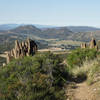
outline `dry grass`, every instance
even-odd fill
[[[71,72],[73,76],[74,75],[76,78],[78,75],[82,75],[87,74],[90,70],[91,69],[95,68],[96,65],[98,65],[98,61],[99,60],[95,59],[90,61],[86,61],[81,65],[83,66],[77,66],[73,68]]]
[[[100,81],[100,62],[99,64],[100,61],[97,59],[96,59],[89,61],[85,61],[81,67],[79,67],[79,66],[73,69],[72,70],[71,72],[74,77],[76,77],[81,76],[79,77],[87,76],[87,84],[90,85],[96,82]]]
[[[71,71],[71,74],[76,78],[78,77],[82,78],[86,76],[87,77],[87,81],[86,79],[88,85],[90,85],[94,83],[95,82],[100,81],[100,64],[98,59],[96,59],[89,61],[85,61],[82,66],[79,67],[79,66],[74,67]]]

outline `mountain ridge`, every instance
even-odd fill
[[[52,28],[48,28],[44,30],[42,30],[32,25],[25,25],[23,26],[19,26],[19,27],[3,32],[6,34],[18,34],[16,35],[23,34],[27,34],[28,35],[29,34],[37,36],[43,38],[48,38],[46,39],[51,38],[57,38],[66,39],[66,38],[68,35],[74,33],[71,31],[66,27]]]
[[[1,42],[0,44],[5,42],[5,39],[8,43],[9,42],[13,41],[14,43],[14,40],[18,39],[20,40],[24,40],[28,37],[35,40],[39,40],[41,43],[45,43],[47,44],[49,43],[44,40],[49,39],[57,39],[57,41],[62,40],[68,40],[86,42],[90,41],[91,37],[93,37],[97,40],[100,40],[100,30],[92,31],[88,32],[72,32],[71,29],[70,31],[68,27],[60,27],[50,28],[40,29],[33,25],[22,25],[24,26],[20,26],[16,28],[10,30],[2,31],[0,33],[0,42]],[[92,34],[90,33],[92,32]]]
[[[4,31],[9,30],[16,28],[20,26],[32,25],[40,29],[54,28],[65,27],[66,27],[70,30],[74,32],[84,32],[93,31],[100,30],[100,28],[95,27],[91,26],[58,26],[54,25],[56,26],[52,25],[48,25],[34,24],[1,24],[0,27],[0,31]]]
[[[69,29],[74,32],[86,32],[93,31],[100,30],[100,28],[93,27],[89,26],[68,26],[68,30]]]

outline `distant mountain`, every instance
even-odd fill
[[[74,33],[71,31],[66,27],[57,27],[55,28],[48,28],[42,31],[43,34],[45,38],[56,38],[63,39],[67,39],[68,36]]]
[[[68,29],[66,27],[54,28],[48,28],[43,30],[42,28],[42,30],[32,25],[22,25],[24,26],[20,26],[14,29],[9,30],[0,32],[0,45],[1,49],[0,53],[2,51],[10,50],[14,45],[13,45],[16,39],[17,40],[22,41],[27,39],[25,38],[30,38],[34,40],[35,40],[38,45],[39,49],[44,48],[48,48],[50,46],[47,40],[48,39],[53,39],[62,40],[66,39],[65,40],[72,34],[74,33],[72,32]]]
[[[17,37],[19,35],[23,35],[23,36],[27,35],[27,38],[29,36],[33,36],[31,37],[35,36],[40,38],[51,39],[57,39],[55,38],[63,39],[67,39],[67,37],[71,34],[72,34],[74,33],[67,28],[68,27],[51,28],[40,29],[32,25],[22,25],[24,26],[20,26],[14,29],[9,30],[9,31],[0,32],[1,35],[1,33],[4,34],[10,34],[11,36],[11,34],[15,35],[16,33]]]
[[[100,28],[93,27],[85,26],[66,26],[66,28],[73,32],[86,32],[93,31],[100,30]],[[5,31],[9,30],[14,29],[20,26],[27,26],[29,25],[27,24],[4,24],[0,25],[0,31]],[[28,26],[32,26],[31,25],[36,27],[37,28],[38,28],[42,30],[46,29],[50,28],[48,29],[57,28],[55,29],[59,28],[59,27],[51,25],[45,25],[35,24],[31,24]],[[65,28],[65,27],[64,26],[64,28]]]
[[[97,40],[100,40],[100,30],[96,30],[98,31],[86,32],[79,32],[75,34],[74,34],[70,37],[71,41],[73,39],[80,41],[84,41],[87,42],[91,40],[92,36],[93,37]]]
[[[14,43],[15,40],[24,40],[28,37],[32,39],[37,41],[41,46],[42,43],[42,47],[45,46],[49,45],[47,44],[49,43],[44,40],[47,39],[58,39],[62,40],[66,39],[64,40],[68,39],[71,34],[73,34],[73,32],[72,32],[66,27],[52,28],[50,28],[40,29],[32,25],[22,25],[24,26],[20,26],[16,28],[9,30],[0,32],[0,44],[11,43],[11,44]]]
[[[1,25],[0,26],[0,31],[3,31],[13,29],[21,25],[15,24],[3,24]]]
[[[100,40],[100,30],[93,31],[87,32],[72,32],[71,29],[70,31],[68,27],[62,27],[48,28],[40,29],[33,25],[21,25],[23,26],[19,26],[13,29],[8,30],[4,31],[1,31],[0,34],[0,45],[1,49],[0,53],[1,51],[5,51],[13,47],[14,41],[16,40],[23,41],[21,40],[26,40],[27,37],[32,39],[36,41],[36,42],[39,46],[39,48],[47,48],[51,45],[48,44],[52,43],[51,44],[53,43],[52,40],[59,41],[68,40],[77,41],[81,42],[79,41],[83,41],[87,42],[90,41],[91,37],[92,39],[92,35],[96,40]],[[49,38],[50,42],[48,40]],[[74,42],[73,43],[74,45]]]
[[[28,25],[28,24],[2,24],[0,25],[0,31],[11,30],[11,29],[17,28],[18,26],[24,26],[24,25]],[[57,26],[52,26],[52,25],[39,25],[39,24],[33,24],[33,26],[37,27],[37,28],[39,28],[39,29],[44,29],[44,28],[53,28]],[[31,24],[32,25],[32,24]]]
[[[22,25],[24,26],[20,26],[14,29],[8,31],[9,33],[12,32],[10,33],[15,33],[19,35],[20,34],[26,34],[29,35],[27,34],[31,35],[29,34],[38,35],[36,36],[41,35],[41,30],[38,28],[32,25]]]
[[[53,39],[66,40],[70,40],[85,41],[89,41],[93,35],[94,38],[95,37],[98,41],[100,38],[100,31],[99,29],[95,31],[94,31],[96,29],[98,28],[94,28],[94,30],[93,29],[92,27],[91,29],[92,31],[84,32],[72,32],[71,29],[70,31],[68,27],[62,27],[48,28],[40,29],[36,27],[33,25],[23,25],[21,26],[20,26],[16,28],[9,30],[0,32],[1,36],[0,34],[0,42],[10,41],[14,40],[13,41],[17,39],[22,40],[26,39],[28,37],[32,39],[40,41],[40,42],[48,44],[46,43],[47,42],[43,40],[48,39]],[[88,27],[87,30],[89,30]],[[92,34],[90,33],[92,32]]]
[[[91,27],[87,26],[68,26],[68,30],[69,29],[74,32],[84,32],[95,31],[100,30],[100,28]]]
[[[33,24],[34,26],[40,29],[49,28],[54,28],[58,26],[49,25],[45,25]]]

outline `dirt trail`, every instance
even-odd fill
[[[100,100],[100,97],[99,99],[96,95],[96,91],[97,92],[95,88],[92,87],[87,85],[86,82],[82,82],[84,83],[77,83],[75,88],[74,88],[69,91],[72,91],[68,94],[72,93],[71,94],[70,96],[72,97],[66,100]]]
[[[83,83],[77,84],[77,87],[74,92],[75,93],[74,96],[76,100],[94,100],[95,96],[94,98],[94,95],[89,86],[87,86],[87,85],[84,81]]]

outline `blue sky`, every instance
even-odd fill
[[[73,25],[78,26],[83,25],[100,27],[100,0],[0,0],[0,24],[16,23],[21,24],[37,24],[50,25],[67,26]]]

